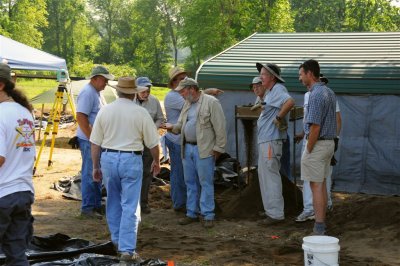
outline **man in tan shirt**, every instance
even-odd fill
[[[213,184],[215,162],[221,153],[225,153],[226,137],[225,117],[221,106],[219,102],[216,98],[205,94],[200,90],[197,82],[189,77],[181,81],[176,89],[186,101],[177,123],[173,125],[168,123],[164,124],[164,128],[169,129],[173,133],[182,135],[181,141],[184,175],[187,191],[187,208],[186,217],[180,220],[178,224],[185,225],[199,220],[198,212],[204,221],[203,226],[210,229],[214,224],[214,182]]]
[[[112,241],[120,254],[120,261],[126,263],[139,262],[140,259],[136,251],[137,232],[140,219],[140,207],[139,203],[143,170],[142,159],[143,143],[148,147],[153,158],[151,169],[152,175],[156,175],[160,172],[159,155],[159,138],[157,130],[149,114],[144,108],[132,103],[134,95],[138,91],[135,83],[135,79],[130,77],[122,77],[118,81],[116,88],[119,98],[112,103],[102,108],[97,115],[90,138],[92,145],[91,149],[93,164],[93,180],[99,183],[102,179],[107,190],[107,196],[106,215]]]

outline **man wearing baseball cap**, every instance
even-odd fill
[[[258,131],[258,142],[259,148],[258,171],[261,193],[265,214],[264,212],[265,219],[261,221],[261,225],[271,225],[280,222],[284,220],[284,201],[282,193],[282,184],[280,172],[279,173],[281,162],[283,141],[287,139],[287,114],[294,105],[294,101],[283,84],[284,80],[280,75],[280,68],[274,64],[265,64],[257,63],[256,66],[260,74],[260,78],[265,91],[264,95],[260,96],[265,104],[257,123]]]
[[[82,202],[81,207],[81,216],[87,218],[102,218],[101,214],[101,184],[99,183],[93,182],[92,173],[92,167],[91,148],[89,140],[93,124],[100,109],[104,104],[100,95],[100,91],[104,90],[109,80],[113,80],[114,78],[104,66],[99,65],[93,68],[90,75],[87,79],[90,79],[89,83],[85,85],[78,95],[76,115],[78,124],[77,135],[82,158],[81,179]]]

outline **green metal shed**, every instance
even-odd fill
[[[340,191],[393,195],[400,195],[400,132],[400,32],[380,33],[256,33],[228,49],[206,61],[197,71],[197,80],[203,88],[214,87],[224,89],[225,93],[218,97],[226,117],[228,143],[225,150],[231,155],[235,155],[235,141],[239,142],[238,159],[242,164],[246,162],[247,155],[245,147],[246,140],[243,130],[250,125],[238,123],[238,134],[235,134],[236,106],[254,103],[255,95],[248,87],[254,76],[259,75],[254,64],[257,62],[278,64],[282,70],[282,76],[286,81],[285,85],[298,106],[302,105],[306,89],[298,80],[298,66],[307,59],[315,59],[320,62],[321,72],[330,79],[328,86],[335,91],[342,116],[342,130],[340,134],[339,150],[334,154],[338,162],[333,171],[334,189]],[[293,140],[294,134],[302,129],[303,124],[300,119],[289,123],[289,139]],[[294,145],[291,150],[298,165],[301,155],[301,145]],[[254,148],[254,159],[258,155]]]
[[[258,74],[255,66],[255,62],[265,62],[276,63],[281,67],[282,75],[286,82],[285,84],[289,91],[304,91],[303,87],[298,80],[298,66],[307,59],[314,59],[320,62],[322,72],[330,81],[330,86],[337,93],[366,94],[400,94],[400,32],[388,32],[378,33],[366,32],[364,33],[256,33],[206,61],[199,68],[196,76],[201,87],[214,87],[231,90],[243,90],[248,88],[249,80]]]

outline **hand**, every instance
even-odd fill
[[[215,159],[215,161],[217,161],[221,154],[221,153],[217,151],[213,151],[213,155]]]
[[[294,139],[297,144],[302,140],[304,139],[304,132],[303,132],[300,134],[295,135]]]
[[[173,128],[173,125],[170,123],[163,123],[160,125],[160,129],[161,128],[169,130]]]
[[[157,176],[160,172],[160,163],[158,159],[158,161],[154,161],[154,159],[151,166],[151,172],[153,176]]]
[[[287,130],[288,126],[286,119],[284,118],[279,119],[279,120],[275,118],[273,122],[277,128],[281,131],[283,131]]]
[[[205,89],[204,92],[206,94],[214,96],[217,96],[223,93],[225,93],[221,90],[216,88],[207,88],[209,89]]]
[[[102,172],[100,168],[93,168],[93,180],[94,182],[98,182],[98,183],[102,181]]]

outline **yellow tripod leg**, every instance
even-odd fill
[[[58,129],[61,115],[62,104],[63,96],[63,91],[58,90],[56,94],[56,98],[55,111],[53,118],[53,127],[51,144],[50,149],[48,164],[48,169],[51,169],[53,163],[52,158],[56,137],[58,133]]]
[[[47,137],[52,129],[53,123],[53,115],[56,104],[56,101],[54,101],[52,109],[50,112],[50,114],[46,127],[39,151],[37,156],[36,159],[33,170],[33,174],[37,173],[36,172],[37,166],[40,160],[40,157],[43,150],[44,145],[45,147]]]

